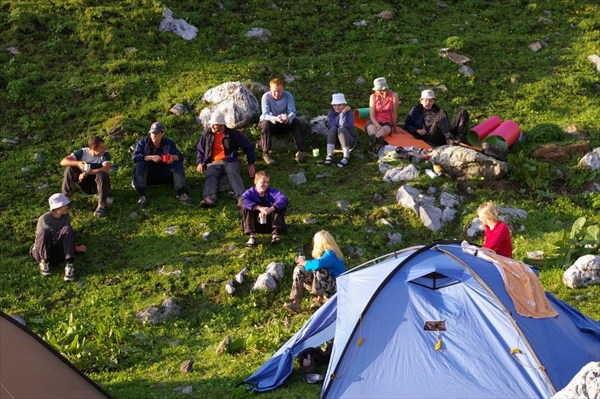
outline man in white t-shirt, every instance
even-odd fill
[[[98,200],[98,205],[93,215],[99,217],[104,215],[108,197],[110,192],[110,182],[109,175],[111,167],[111,158],[110,154],[107,150],[103,139],[99,136],[93,136],[88,139],[88,147],[82,148],[74,151],[61,160],[60,165],[65,167],[64,176],[62,186],[62,193],[66,198],[71,198],[74,190],[78,187],[84,192],[88,194],[97,194]]]

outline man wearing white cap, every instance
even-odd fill
[[[56,263],[66,260],[64,279],[66,281],[74,281],[74,260],[76,252],[84,253],[88,249],[83,245],[75,245],[75,239],[68,212],[70,200],[62,194],[58,193],[53,195],[48,199],[50,211],[39,217],[36,228],[35,241],[30,251],[31,255],[39,264],[39,268],[42,275],[46,276],[50,275],[49,267],[51,263]]]
[[[192,199],[185,191],[185,171],[183,161],[183,155],[172,140],[165,137],[165,129],[163,123],[159,122],[154,122],[149,129],[149,135],[138,141],[131,157],[135,163],[133,173],[133,187],[138,191],[139,197],[138,204],[143,208],[147,208],[146,189],[147,185],[168,184],[173,183],[177,197],[183,204],[192,205]]]
[[[329,128],[327,135],[327,153],[324,164],[329,165],[333,163],[333,155],[336,145],[340,146],[343,153],[343,157],[337,164],[338,167],[343,168],[349,163],[350,151],[355,146],[356,140],[354,129],[354,119],[352,110],[348,105],[343,93],[336,93],[332,95],[331,107],[328,112],[327,116],[328,120],[327,124]]]
[[[256,159],[254,147],[239,131],[228,128],[223,115],[215,113],[211,117],[208,124],[197,145],[197,172],[206,174],[203,191],[203,198],[200,204],[203,207],[215,207],[220,178],[226,176],[235,194],[236,198],[240,197],[245,190],[244,182],[241,176],[241,165],[238,155],[240,150],[246,155],[248,175],[253,179],[255,172],[254,164]]]
[[[469,116],[467,110],[461,110],[449,123],[447,114],[436,103],[436,98],[433,90],[423,90],[421,93],[420,103],[411,109],[405,121],[405,129],[415,137],[423,140],[433,145],[439,146],[448,144],[451,145],[458,145],[465,137],[468,130]]]

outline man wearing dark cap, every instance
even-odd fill
[[[185,191],[185,172],[183,162],[183,155],[176,146],[173,141],[165,137],[165,129],[163,123],[159,122],[154,122],[149,129],[149,135],[138,141],[131,157],[135,163],[133,171],[133,187],[139,192],[139,197],[138,204],[143,208],[147,208],[147,202],[145,189],[147,185],[169,184],[173,183],[176,193],[176,197],[183,203],[189,205],[193,203],[192,199]]]
[[[255,172],[254,164],[256,159],[253,145],[238,131],[227,127],[224,116],[220,114],[213,114],[208,122],[208,126],[202,135],[197,145],[197,173],[205,173],[205,181],[203,191],[203,198],[200,204],[203,207],[215,207],[218,188],[220,179],[226,176],[237,198],[241,196],[245,190],[244,182],[241,176],[241,164],[238,154],[241,150],[246,156],[248,164],[247,168],[249,177],[253,179]]]

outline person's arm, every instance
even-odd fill
[[[418,129],[422,128],[422,127],[417,119],[418,110],[417,107],[413,107],[409,112],[406,118],[404,128],[410,133],[414,135],[414,134],[418,134],[417,131]]]
[[[60,161],[60,165],[66,167],[68,166],[77,167],[83,171],[84,169],[85,162],[77,159],[73,153],[66,156]]]
[[[395,92],[394,92],[392,100],[393,100],[393,105],[391,119],[392,125],[395,127],[397,124],[397,117],[398,117],[397,113],[399,105],[399,95]]]
[[[147,155],[145,143],[145,138],[142,138],[142,139],[138,141],[134,150],[132,154],[132,159],[135,163],[146,160],[145,159],[146,154]]]
[[[273,206],[277,209],[283,209],[287,207],[288,201],[287,197],[281,192],[275,188],[269,187],[269,195],[271,195]]]
[[[203,173],[204,171],[204,165],[206,161],[206,156],[204,148],[206,139],[206,131],[201,135],[196,147],[196,154],[197,172],[199,173]]]
[[[288,123],[292,122],[296,116],[296,109],[294,100],[293,95],[289,92],[285,91],[284,94],[286,97],[287,102],[286,105],[287,109],[286,110]]]
[[[176,162],[179,161],[183,161],[183,155],[176,145],[175,142],[169,139],[163,138],[163,140],[166,140],[164,144],[165,144],[165,155],[170,155],[170,159],[168,163]]]
[[[257,202],[255,198],[255,192],[253,187],[248,189],[241,195],[242,204],[243,208],[247,209],[248,210],[253,210]]]
[[[381,127],[377,120],[376,116],[375,101],[375,94],[371,94],[369,100],[369,110],[370,120],[373,125],[378,129]]]
[[[328,269],[328,270],[332,268],[334,264],[334,259],[335,255],[334,251],[330,250],[326,250],[320,258],[307,261],[304,265],[305,269],[311,271],[315,271],[319,269]]]
[[[273,123],[277,123],[277,115],[273,115],[273,112],[271,108],[271,103],[272,97],[268,91],[267,93],[266,93],[262,96],[261,101],[261,107],[262,113],[260,119],[269,121]]]
[[[344,114],[344,122],[343,127],[345,127],[352,135],[354,132],[354,113],[350,107],[346,106],[343,112]]]

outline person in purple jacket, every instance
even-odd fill
[[[256,233],[271,234],[271,244],[280,244],[280,233],[286,231],[285,216],[288,200],[286,196],[278,190],[270,186],[270,176],[264,171],[256,172],[254,180],[255,186],[248,189],[242,194],[239,202],[241,217],[242,228],[245,234],[249,236],[246,246],[251,247],[256,246]]]
[[[325,230],[316,232],[313,238],[312,260],[307,261],[304,256],[297,256],[296,261],[297,265],[294,270],[292,286],[290,294],[290,302],[283,304],[284,309],[292,313],[301,313],[300,306],[304,290],[307,290],[311,295],[313,299],[311,306],[311,310],[316,310],[332,296],[336,293],[337,288],[335,278],[345,271],[345,266],[344,257],[335,240],[331,234]]]
[[[337,144],[342,149],[343,157],[336,165],[340,168],[345,167],[349,162],[350,152],[354,147],[356,143],[356,137],[354,131],[354,122],[353,111],[348,105],[343,93],[337,93],[332,95],[331,107],[327,115],[328,120],[327,125],[329,129],[327,133],[327,142],[325,164],[329,165],[333,163],[333,153]]]

